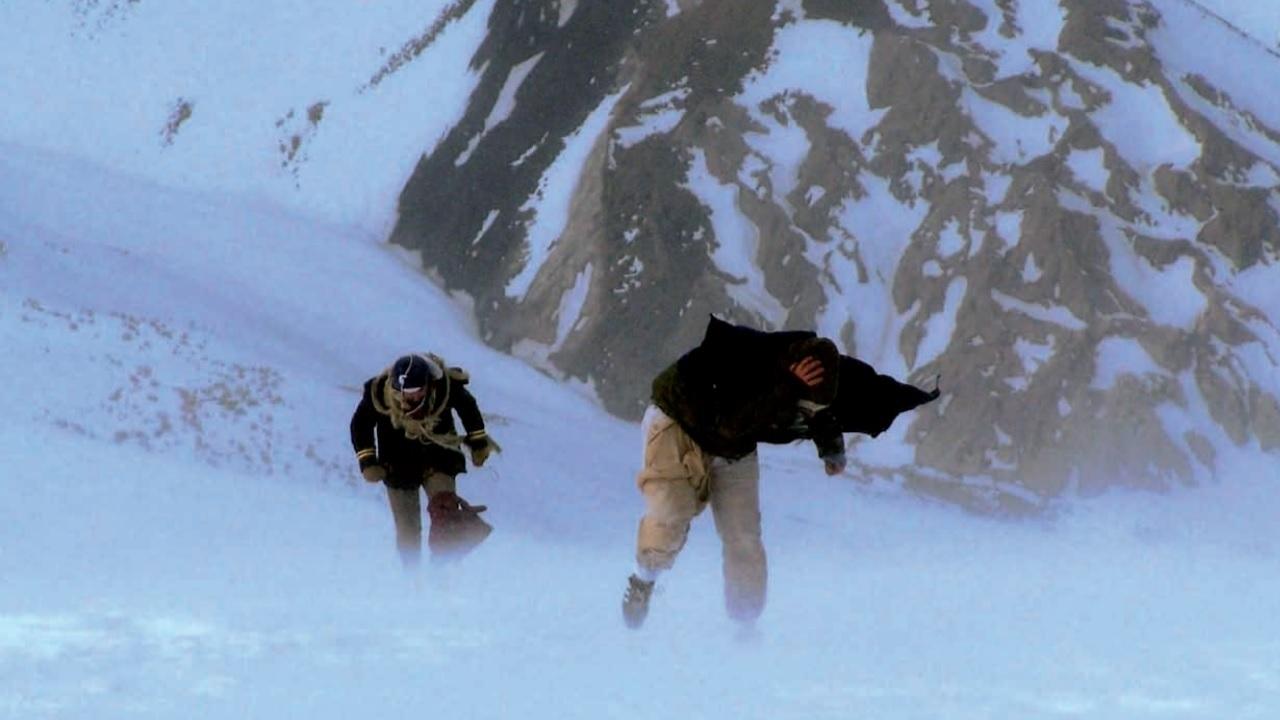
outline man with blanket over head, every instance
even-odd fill
[[[462,447],[469,449],[473,465],[479,467],[499,446],[488,436],[478,404],[467,388],[470,376],[460,368],[448,366],[442,358],[429,352],[403,355],[384,371],[365,382],[362,397],[350,421],[351,440],[362,476],[370,483],[384,483],[395,525],[397,547],[405,567],[417,567],[421,556],[422,517],[419,492],[425,489],[428,499],[429,534],[427,542],[434,558],[460,557],[484,540],[492,529],[478,514],[487,508],[469,504],[457,494],[456,476],[467,469]],[[460,417],[466,435],[455,432],[453,415]]]
[[[709,503],[722,545],[725,604],[730,617],[748,627],[764,609],[767,579],[766,554],[762,543],[757,444],[812,440],[829,476],[845,470],[843,432],[861,432],[875,437],[889,427],[897,415],[937,398],[939,390],[926,391],[880,374],[864,362],[840,354],[832,341],[807,331],[764,332],[711,318],[702,343],[659,374],[652,383],[652,402],[643,419],[644,465],[636,480],[646,502],[637,537],[637,572],[629,577],[622,610],[626,624],[634,629],[645,621],[657,575],[670,568],[685,543],[692,521]]]

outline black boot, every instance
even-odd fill
[[[646,581],[634,574],[629,577],[628,584],[622,605],[624,621],[628,628],[640,628],[648,614],[650,600],[655,584],[652,580]]]

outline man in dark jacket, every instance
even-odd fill
[[[691,522],[709,503],[722,544],[726,610],[733,619],[750,625],[764,609],[768,567],[761,538],[757,444],[812,440],[828,474],[839,474],[845,467],[843,432],[860,432],[874,436],[886,430],[897,415],[937,398],[938,390],[928,392],[880,374],[864,362],[840,354],[832,341],[804,331],[764,332],[731,324],[712,317],[703,342],[657,376],[653,383],[652,402],[641,425],[645,440],[644,465],[636,480],[647,504],[636,537],[638,571],[630,576],[623,604],[624,619],[630,628],[642,625],[657,575],[672,566],[687,537]]]
[[[438,355],[423,353],[402,356],[383,372],[367,381],[350,424],[351,439],[362,475],[370,483],[384,482],[394,520],[398,550],[406,567],[416,566],[420,560],[422,532],[420,490],[427,491],[430,526],[428,544],[434,556],[459,556],[479,544],[492,529],[479,515],[485,506],[472,506],[457,495],[456,476],[467,469],[462,447],[469,449],[473,465],[480,466],[498,447],[488,435],[477,402],[466,388],[469,378],[463,369],[448,366]],[[456,434],[453,413],[461,419],[466,435]]]

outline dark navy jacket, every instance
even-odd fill
[[[455,476],[466,471],[466,460],[460,448],[450,447],[409,438],[401,431],[394,427],[389,416],[379,412],[373,402],[372,393],[383,393],[383,384],[389,380],[385,374],[365,381],[362,398],[351,419],[350,428],[352,446],[358,454],[367,449],[376,449],[376,460],[387,472],[385,483],[389,486],[399,488],[412,488],[420,485],[425,471],[432,470]],[[450,435],[455,433],[453,414],[457,413],[466,431],[470,433],[484,429],[484,423],[475,398],[466,390],[465,381],[451,379],[447,404],[431,431],[438,435]]]

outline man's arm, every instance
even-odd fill
[[[365,383],[361,400],[353,414],[350,423],[351,442],[362,474],[368,482],[378,482],[385,478],[385,470],[379,465],[376,448],[376,434],[377,412],[373,405],[371,397],[373,380]]]
[[[450,404],[460,419],[469,439],[476,433],[483,435],[485,431],[485,424],[477,402],[473,395],[466,389],[465,382],[454,381],[453,386],[450,390]]]
[[[846,464],[846,460],[844,440],[835,413],[829,410],[824,410],[816,414],[810,421],[810,427],[813,441],[819,457],[823,462],[825,471],[829,475],[836,475],[844,471]]]
[[[461,421],[466,432],[463,442],[470,451],[473,465],[482,466],[492,452],[501,450],[488,434],[477,401],[465,387],[469,378],[461,371],[453,367],[450,371],[453,384],[450,390],[450,405]]]

